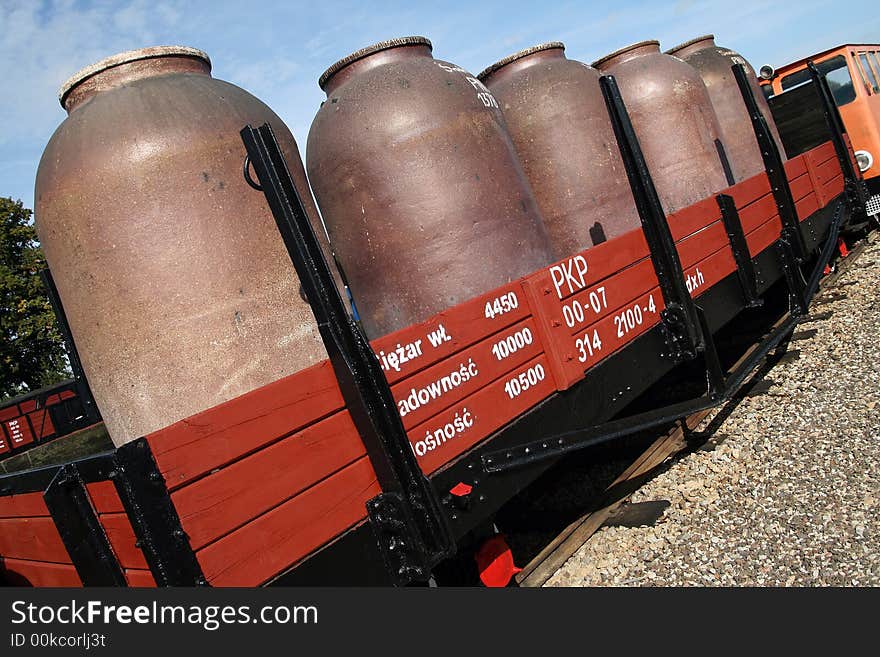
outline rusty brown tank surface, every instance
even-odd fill
[[[601,73],[615,76],[662,203],[667,213],[678,211],[729,186],[719,153],[720,131],[707,90],[696,70],[679,59],[659,52],[659,42],[653,40],[637,43],[605,56],[593,64]]]
[[[500,103],[509,131],[533,189],[548,230],[556,257],[560,259],[641,226],[599,83],[599,74],[594,68],[565,57],[565,44],[553,42],[526,49],[501,60],[484,70],[479,76]]]
[[[318,81],[327,96],[312,124],[307,147],[307,171],[337,256],[344,270],[368,336],[375,338],[414,323],[544,266],[552,259],[548,239],[530,187],[515,152],[495,97],[472,75],[456,65],[433,59],[431,42],[422,37],[408,37],[379,43],[354,53],[330,67]]]
[[[84,69],[63,86],[60,99],[69,115],[52,137],[40,162],[35,189],[37,228],[94,395],[114,442],[119,445],[295,372],[326,357],[312,313],[299,294],[299,283],[263,195],[248,187],[241,172],[245,151],[238,132],[246,124],[272,124],[309,211],[316,216],[296,144],[288,129],[267,106],[237,86],[211,78],[209,57],[193,48],[159,47],[123,53]]]
[[[715,45],[714,35],[704,35],[668,50],[667,54],[678,57],[692,66],[699,72],[708,90],[722,133],[722,140],[725,145],[735,179],[741,181],[765,170],[760,150],[757,144],[753,127],[739,88],[731,69],[734,64],[744,64],[751,80],[755,98],[762,113],[766,119],[783,158],[785,154],[768,103],[758,84],[757,76],[748,62],[736,52]]]

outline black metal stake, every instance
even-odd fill
[[[84,586],[126,586],[126,580],[104,530],[99,521],[75,462],[60,467],[42,496],[75,568]]]
[[[846,131],[826,78],[818,69],[813,61],[809,61],[807,66],[818,93],[822,106],[824,116],[844,179],[845,194],[850,207],[850,215],[857,223],[868,222],[866,205],[867,201],[864,187],[850,157],[850,153],[843,136]]]
[[[142,551],[158,586],[203,586],[207,583],[182,525],[163,478],[145,438],[140,438],[118,448],[114,454],[114,469],[109,476],[113,481]]]
[[[389,573],[398,584],[429,579],[432,567],[455,552],[455,542],[433,487],[421,470],[403,426],[384,373],[363,331],[347,312],[271,127],[267,124],[256,129],[248,125],[240,132],[249,156],[245,164],[245,177],[249,178],[248,168],[251,163],[260,183],[249,182],[265,195],[314,315],[349,412],[360,434],[383,492],[367,503],[367,511]]]
[[[759,298],[757,290],[757,280],[753,262],[736,205],[732,197],[725,194],[718,194],[716,198],[728,237],[732,254],[737,267],[737,272],[745,301],[748,308],[755,308],[763,305],[763,300]]]
[[[102,420],[83,369],[73,338],[68,321],[50,270],[45,269],[40,271],[40,276],[45,288],[52,308],[56,317],[59,329],[64,341],[75,382],[78,396],[81,401],[84,413],[92,425]]]
[[[757,104],[747,70],[743,64],[735,64],[732,69],[750,117],[779,215],[783,226],[783,230],[798,262],[804,261],[807,251],[784,166],[778,148],[767,123]]]
[[[704,343],[693,301],[687,289],[681,264],[663,209],[617,83],[612,75],[600,77],[600,84],[627,174],[664,301],[665,307],[661,315],[673,356],[676,361],[693,359],[703,347]]]
[[[789,293],[789,304],[792,314],[799,316],[807,313],[808,303],[805,290],[806,285],[800,268],[794,253],[795,249],[789,240],[790,235],[782,235],[774,246],[777,253]]]

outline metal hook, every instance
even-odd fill
[[[250,156],[251,155],[247,154],[244,160],[243,169],[243,175],[245,179],[249,186],[258,191],[263,191],[263,188],[256,182],[255,182],[251,176],[250,169]]]

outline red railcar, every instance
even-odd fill
[[[369,344],[342,305],[269,128],[242,130],[248,155],[289,250],[327,346],[329,360],[169,426],[114,451],[73,462],[0,477],[0,552],[4,577],[14,582],[47,585],[105,584],[128,585],[400,584],[425,580],[470,532],[490,521],[497,509],[565,453],[642,428],[659,425],[728,399],[759,360],[788,337],[811,298],[840,229],[857,206],[846,191],[855,175],[845,138],[830,115],[828,141],[782,164],[760,112],[752,112],[757,137],[766,148],[766,171],[665,218],[614,81],[606,77],[603,86],[643,226]],[[769,329],[753,355],[729,371],[712,338],[727,324],[747,315]],[[707,384],[706,394],[623,415],[642,393],[670,372],[694,372]]]
[[[0,408],[0,458],[68,434],[92,423],[92,419],[87,417],[81,401],[78,397],[76,380],[67,380],[55,385],[33,391],[5,401]]]

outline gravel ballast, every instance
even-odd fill
[[[792,343],[791,349],[800,349],[800,358],[775,365],[766,376],[774,382],[765,394],[745,398],[702,448],[684,455],[634,494],[631,503],[666,500],[671,503],[657,523],[649,527],[604,527],[580,548],[545,586],[655,585],[744,586],[880,586],[880,366],[880,241],[875,237],[856,263],[829,290],[821,291],[818,298],[845,293],[845,298],[810,307],[813,314],[831,311],[829,318],[804,322],[797,330],[818,329],[815,336]]]

